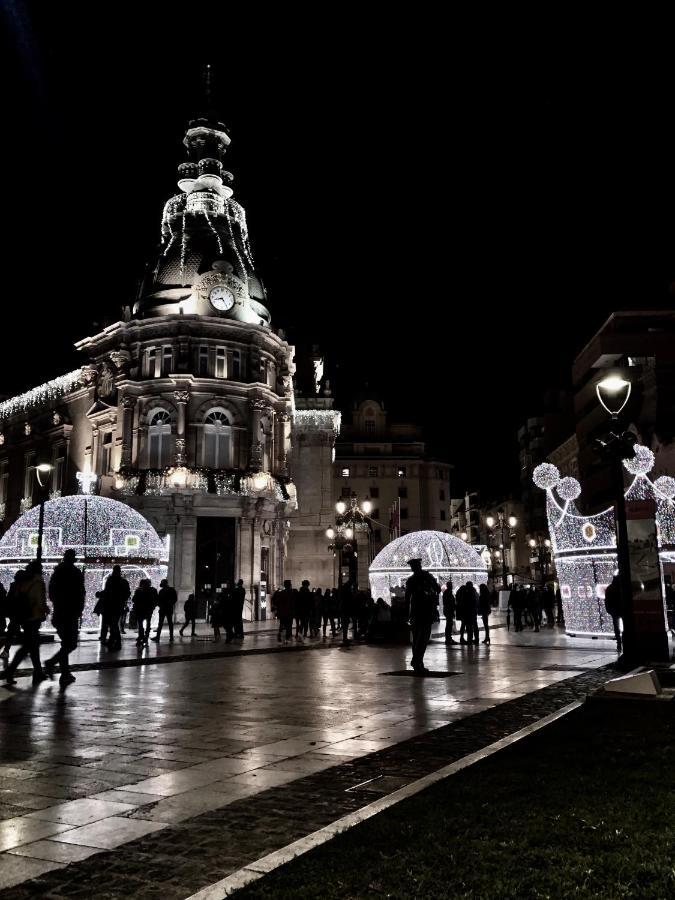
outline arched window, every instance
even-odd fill
[[[232,430],[226,413],[220,409],[213,409],[206,414],[204,421],[203,454],[203,465],[210,468],[232,468]]]
[[[149,416],[148,441],[148,468],[162,468],[168,465],[168,458],[170,450],[171,422],[171,416],[165,409],[156,409],[151,412]]]

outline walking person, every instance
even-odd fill
[[[114,652],[121,650],[121,640],[119,623],[123,615],[124,610],[131,593],[128,581],[122,577],[120,565],[114,565],[110,576],[106,580],[101,597],[104,625],[110,636],[107,642],[107,648]]]
[[[224,625],[226,634],[226,643],[230,643],[234,640],[236,626],[237,612],[235,605],[234,588],[232,589],[226,586],[221,595],[221,612],[222,624]]]
[[[296,623],[296,641],[304,642],[304,638],[308,636],[309,625],[313,604],[312,595],[310,588],[310,582],[305,579],[302,583],[301,587],[297,594]]]
[[[331,628],[331,635],[334,637],[336,633],[335,612],[335,605],[333,599],[333,595],[331,589],[326,589],[321,598],[321,617],[323,636],[323,640],[326,640],[326,630],[329,623]]]
[[[355,597],[355,589],[352,583],[348,581],[342,584],[340,591],[340,618],[343,637],[342,646],[349,646],[351,643],[348,636],[350,620],[353,620],[353,634],[355,638],[358,631],[358,624],[355,615],[356,602]]]
[[[190,593],[184,604],[184,614],[185,622],[179,632],[180,636],[182,636],[188,624],[191,624],[191,637],[195,637],[196,625],[196,602],[194,593]]]
[[[159,642],[162,629],[165,620],[167,621],[169,630],[169,642],[172,643],[174,639],[174,610],[177,600],[177,594],[175,589],[169,585],[167,579],[162,579],[160,583],[160,589],[158,595],[159,617],[158,626],[155,635],[152,639],[153,642]]]
[[[2,583],[0,581],[0,637],[5,635],[6,631],[6,622],[9,617],[8,613],[7,592]]]
[[[315,638],[319,636],[322,620],[323,596],[321,588],[316,588],[312,595],[312,608],[310,618],[310,636]]]
[[[610,615],[612,619],[618,654],[621,655],[622,651],[622,601],[620,577],[616,574],[610,583],[606,588],[604,602],[606,611]]]
[[[4,667],[8,665],[9,652],[14,641],[19,638],[21,630],[18,618],[19,607],[18,606],[18,600],[20,585],[28,576],[26,571],[22,569],[15,573],[14,578],[7,595],[6,610],[9,621],[4,639],[4,643],[0,652],[0,658]]]
[[[466,585],[461,585],[458,590],[456,596],[456,615],[457,619],[460,623],[459,640],[459,644],[467,644],[466,636],[465,638],[468,625],[468,615],[467,592]]]
[[[46,678],[41,665],[39,645],[39,631],[42,623],[50,612],[47,605],[45,587],[42,575],[42,567],[40,562],[33,560],[26,567],[26,577],[21,579],[17,592],[17,619],[22,631],[21,644],[8,667],[1,673],[7,684],[15,684],[14,674],[22,660],[29,654],[33,667],[33,684],[37,685]]]
[[[214,641],[219,641],[221,636],[220,628],[226,625],[226,614],[224,608],[223,594],[216,594],[211,601],[210,610],[210,620],[214,635]],[[227,591],[227,587],[224,589]]]
[[[152,615],[157,604],[157,592],[155,588],[151,586],[150,580],[145,578],[140,580],[139,585],[133,596],[132,605],[135,615],[138,627],[138,637],[136,643],[138,647],[148,646],[148,639],[151,626]]]
[[[467,581],[465,595],[467,631],[467,643],[478,645],[479,641],[478,616],[479,610],[479,595],[471,581]]]
[[[440,586],[429,572],[424,571],[422,567],[422,560],[416,558],[408,561],[413,574],[406,580],[405,598],[410,610],[410,620],[412,628],[412,668],[418,674],[426,674],[429,670],[424,667],[424,656],[431,634],[432,625],[435,620],[440,590]]]
[[[281,642],[283,633],[283,640],[284,644],[288,644],[292,637],[294,615],[296,614],[297,592],[292,587],[292,582],[289,580],[285,580],[283,590],[277,590],[273,596],[272,604],[279,620],[278,640]]]
[[[479,588],[479,609],[483,624],[485,633],[483,643],[489,645],[490,643],[490,634],[489,619],[492,609],[492,599],[489,590],[485,584],[481,584]]]
[[[236,639],[240,640],[244,640],[243,617],[243,610],[245,601],[246,593],[243,580],[239,579],[233,591],[233,611],[235,616],[234,625],[234,634]]]
[[[79,635],[78,631],[79,621],[83,613],[86,593],[83,572],[75,565],[76,555],[74,549],[67,549],[64,554],[62,562],[56,566],[49,582],[49,598],[52,604],[52,621],[61,643],[58,651],[44,662],[44,672],[52,680],[56,664],[60,665],[59,685],[64,688],[75,681],[69,666],[69,654],[77,648]]]
[[[452,582],[448,581],[442,598],[443,614],[446,620],[445,629],[445,643],[456,643],[452,636],[454,624],[456,600],[452,590]]]
[[[554,612],[555,596],[553,591],[553,587],[550,583],[546,585],[543,594],[543,607],[546,617],[546,626],[549,628],[553,628],[555,621]]]

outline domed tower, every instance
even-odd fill
[[[233,175],[223,166],[230,139],[225,124],[210,115],[190,120],[183,142],[188,158],[177,167],[179,193],[171,197],[164,206],[161,227],[161,244],[142,281],[134,312],[143,317],[176,313],[221,316],[247,323],[270,326],[270,315],[264,304],[266,298],[262,283],[255,271],[244,208],[233,198]]]

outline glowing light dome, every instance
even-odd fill
[[[451,580],[454,590],[470,579],[475,584],[487,583],[488,566],[476,549],[462,540],[447,533],[434,531],[418,531],[403,536],[391,542],[378,553],[369,568],[371,590],[373,598],[381,597],[388,602],[404,588],[406,579],[412,574],[407,561],[412,558],[422,558],[422,567],[433,575],[441,585]]]
[[[85,628],[98,626],[98,617],[92,614],[97,592],[101,589],[114,564],[119,564],[133,592],[141,578],[150,578],[155,587],[167,574],[168,548],[148,521],[136,511],[116,500],[96,496],[74,495],[47,501],[44,505],[43,553],[43,571],[47,585],[56,564],[60,562],[66,549],[74,549],[78,563],[84,570],[87,597],[82,621]],[[37,555],[39,506],[34,506],[17,520],[0,540],[0,580],[8,590],[16,571]]]

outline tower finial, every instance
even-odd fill
[[[206,109],[210,111],[212,106],[211,87],[212,89],[212,73],[210,64],[206,64],[204,70],[204,87],[205,103]]]

